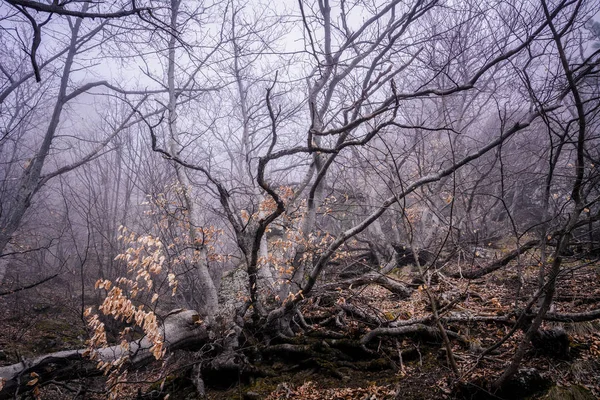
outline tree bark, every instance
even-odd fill
[[[205,243],[198,243],[196,229],[199,225],[195,215],[195,208],[190,191],[191,185],[184,169],[181,165],[174,163],[178,182],[181,186],[189,223],[189,241],[194,253],[191,258],[195,260],[202,298],[202,310],[210,320],[218,310],[218,296],[217,289],[208,270],[207,249]],[[175,75],[176,55],[177,37],[174,33],[169,39],[168,60],[168,70],[167,74],[169,98],[168,113],[168,124],[171,154],[179,156],[181,149],[177,124],[177,97],[175,85]],[[177,21],[179,13],[180,0],[171,0],[171,13],[170,28],[172,32],[178,32],[178,25]]]
[[[477,270],[466,272],[462,272],[450,274],[451,277],[456,278],[477,279],[495,271],[507,265],[511,261],[515,259],[527,251],[539,244],[540,240],[536,239],[527,242],[518,248],[509,253],[502,258],[489,264],[482,268]]]
[[[37,385],[50,380],[56,380],[73,379],[74,365],[80,376],[91,376],[101,374],[96,367],[97,361],[112,362],[124,356],[129,357],[129,364],[133,367],[138,367],[150,362],[155,358],[150,351],[152,344],[146,337],[138,341],[130,342],[128,351],[120,345],[112,346],[96,350],[97,360],[92,362],[85,354],[87,349],[61,351],[48,354],[5,367],[0,367],[0,400],[12,398],[16,393],[33,389],[36,385],[27,385],[33,378],[32,373],[39,375]],[[209,340],[207,325],[201,323],[199,315],[195,310],[182,310],[168,315],[162,327],[164,342],[168,351],[185,348],[195,348]]]
[[[30,207],[33,196],[41,188],[40,181],[41,174],[46,158],[50,152],[52,143],[56,134],[63,108],[70,99],[67,92],[71,70],[77,50],[77,40],[82,21],[81,19],[77,19],[71,29],[71,35],[69,48],[67,53],[60,84],[59,90],[50,121],[42,142],[39,149],[33,158],[27,164],[19,181],[15,202],[11,206],[8,212],[8,216],[5,223],[0,229],[0,255],[3,253],[5,248],[11,240],[14,234],[20,226],[23,218],[27,210]],[[86,3],[82,9],[83,13],[87,11],[89,4]]]
[[[339,287],[348,287],[352,286],[355,287],[373,284],[379,285],[402,298],[408,298],[412,294],[413,290],[402,283],[378,272],[371,272],[355,278],[324,285],[322,289],[335,289]]]

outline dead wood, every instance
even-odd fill
[[[425,335],[429,337],[438,338],[440,335],[439,330],[433,327],[422,324],[414,324],[414,325],[391,328],[377,328],[372,330],[361,338],[361,343],[365,345],[377,337],[386,336],[399,336],[413,334]],[[457,340],[463,344],[468,345],[468,340],[462,336],[452,331],[446,330],[448,337]]]
[[[0,399],[12,398],[17,393],[32,389],[37,385],[49,380],[58,380],[72,379],[76,377],[93,376],[101,373],[96,367],[97,361],[111,362],[127,356],[132,367],[139,367],[152,361],[154,357],[150,350],[152,345],[147,338],[129,343],[129,349],[116,345],[96,350],[97,357],[95,362],[85,355],[86,349],[62,351],[48,354],[5,367],[0,367]],[[162,328],[165,346],[169,352],[177,349],[197,347],[207,341],[208,337],[207,327],[203,324],[199,324],[200,320],[198,313],[192,310],[184,310],[170,314],[165,320]],[[33,379],[37,377],[35,384],[29,384]]]
[[[402,299],[410,297],[413,292],[411,288],[399,281],[377,272],[370,272],[355,278],[345,280],[324,285],[320,288],[327,290],[342,288],[357,287],[363,286],[371,284],[376,284],[383,287],[398,296]]]
[[[589,311],[577,313],[548,313],[544,316],[544,320],[548,321],[559,322],[571,323],[578,322],[586,322],[595,320],[600,319],[600,309],[595,309]],[[530,314],[533,316],[534,314]]]
[[[516,258],[539,244],[540,241],[536,239],[527,242],[518,248],[512,251],[503,257],[479,269],[449,274],[449,276],[455,278],[478,279],[503,267]]]

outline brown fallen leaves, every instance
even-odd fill
[[[297,387],[293,388],[285,384],[280,384],[277,389],[268,396],[266,400],[300,399],[309,400],[319,400],[323,399],[340,400],[364,400],[368,399],[387,400],[395,399],[397,396],[398,388],[394,385],[390,385],[380,386],[373,384],[363,388],[348,388],[348,387],[324,389],[318,387],[316,383],[312,381],[308,381]]]

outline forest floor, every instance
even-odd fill
[[[502,338],[512,327],[511,323],[473,322],[448,323],[446,327],[468,339],[468,346],[454,341],[452,349],[462,376],[457,378],[448,366],[446,354],[439,340],[415,335],[379,338],[368,344],[373,354],[361,354],[356,344],[372,327],[347,318],[343,341],[319,338],[319,329],[301,334],[290,343],[307,350],[301,353],[279,345],[280,351],[268,351],[249,334],[240,346],[252,366],[251,372],[229,376],[205,376],[208,399],[230,399],[448,399],[461,397],[453,389],[459,381],[485,384],[499,375],[508,364],[522,336],[520,330],[490,356],[479,359],[476,349],[487,348]],[[65,296],[47,287],[0,298],[0,366],[16,363],[21,359],[61,350],[85,347],[87,332],[81,317],[80,300],[64,301]],[[572,399],[600,398],[600,323],[544,324],[546,329],[560,327],[569,335],[570,343],[567,357],[561,357],[531,349],[522,363],[522,370],[535,370],[542,379],[535,389],[513,398],[570,398],[558,391],[565,387],[577,388],[583,395]],[[443,276],[429,289],[437,295],[441,307],[458,297],[462,299],[451,308],[454,315],[501,316],[510,315],[517,305],[522,306],[536,289],[537,267],[526,267],[521,271],[525,283],[519,292],[519,272],[512,266],[477,280],[452,279]],[[350,304],[381,320],[398,321],[430,316],[431,310],[424,288],[418,285],[410,298],[401,300],[385,289],[372,285],[354,289],[339,290],[334,299],[317,298],[302,310],[307,323],[316,326],[334,312],[336,303]],[[170,399],[197,399],[188,371],[198,354],[180,351],[167,358],[165,362],[131,373],[128,377],[130,384],[122,388],[120,398],[162,398],[170,392]],[[555,312],[579,312],[600,308],[600,267],[595,264],[570,269],[566,264],[559,281]],[[67,385],[51,384],[40,389],[41,399],[72,398],[79,384],[90,388],[87,398],[104,398],[101,394],[93,395],[94,390],[102,391],[102,376]],[[414,274],[407,270],[393,275],[395,279],[411,284]],[[356,353],[345,361],[337,356],[338,352]]]

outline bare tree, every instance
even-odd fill
[[[168,6],[151,12],[167,22],[165,29],[148,30],[146,26],[98,46],[107,54],[125,51],[128,65],[138,65],[144,76],[133,89],[101,81],[83,85],[69,94],[69,74],[79,50],[81,18],[72,22],[71,37],[53,117],[41,146],[22,173],[18,168],[22,151],[6,142],[7,175],[21,182],[4,225],[2,249],[16,233],[33,196],[51,178],[86,164],[77,174],[79,183],[64,187],[88,189],[80,204],[72,199],[88,232],[96,232],[115,247],[114,230],[119,218],[132,225],[142,240],[121,252],[118,262],[132,270],[127,254],[149,254],[134,279],[123,278],[118,285],[152,276],[145,264],[157,265],[155,279],[173,284],[176,267],[185,293],[164,304],[196,304],[203,318],[202,334],[193,339],[194,325],[163,328],[195,345],[218,342],[209,361],[199,359],[193,369],[198,392],[204,392],[203,371],[243,370],[239,340],[248,327],[261,332],[254,337],[273,351],[305,351],[289,338],[300,332],[339,338],[343,333],[326,331],[302,315],[323,297],[333,298],[326,321],[345,333],[350,319],[363,328],[359,351],[376,354],[370,343],[374,338],[412,333],[441,337],[449,365],[458,380],[467,377],[472,364],[454,356],[453,340],[466,346],[470,341],[448,324],[466,319],[451,313],[463,295],[433,287],[436,281],[478,279],[515,263],[519,279],[510,314],[498,316],[469,315],[469,321],[513,325],[503,339],[484,350],[479,360],[523,328],[525,335],[495,386],[500,387],[516,372],[543,320],[595,319],[597,311],[565,315],[550,311],[564,269],[561,258],[578,231],[593,241],[598,217],[598,113],[598,51],[587,48],[582,33],[596,8],[582,0],[474,2],[451,4],[433,0],[370,2],[299,1],[293,14],[234,1],[202,7],[186,1],[172,0]],[[41,172],[55,140],[62,109],[77,95],[102,85],[128,105],[100,144],[114,146],[110,168],[96,163],[100,148],[53,172]],[[382,309],[362,307],[360,294],[346,300],[344,293],[370,284],[381,286],[403,299],[423,290],[429,308],[427,318],[388,319]],[[154,328],[143,327],[151,351],[163,349],[157,315],[168,311],[155,304],[160,290],[151,285],[151,311],[142,311]],[[524,300],[526,252],[541,245],[537,291]],[[28,115],[25,105],[40,94],[7,84],[18,114]],[[130,312],[142,313],[134,296],[112,297],[109,290],[107,308],[118,320],[128,316],[109,306],[120,300]],[[415,282],[388,273],[402,262],[416,265]],[[160,214],[144,216],[132,206],[145,195]],[[0,368],[0,375],[18,388],[17,376],[26,368]],[[295,34],[303,35],[299,45],[277,57],[286,40]],[[498,241],[506,247],[498,258],[479,256]],[[93,187],[110,174],[117,175],[105,194]],[[215,245],[209,233],[223,230],[222,243]],[[26,133],[25,123],[11,132],[15,140]],[[98,283],[104,289],[113,284],[108,277]],[[115,265],[99,256],[99,267]],[[149,44],[133,44],[133,38],[146,38]],[[272,339],[290,342],[277,349]],[[235,272],[221,279],[225,266]],[[216,263],[216,247],[225,254]]]

